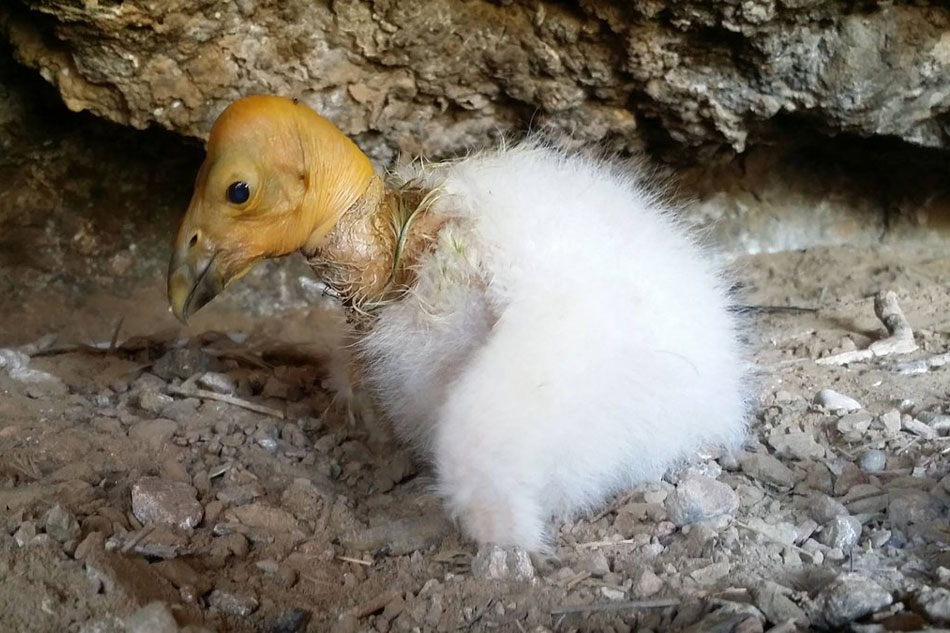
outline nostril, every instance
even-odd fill
[[[192,248],[197,244],[198,240],[198,235],[196,232],[191,238],[189,242],[189,247]]]

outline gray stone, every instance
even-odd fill
[[[873,416],[869,413],[865,411],[853,412],[841,417],[836,424],[836,428],[844,437],[848,441],[855,442],[860,441],[869,429],[873,420]]]
[[[197,385],[204,389],[218,393],[231,395],[237,390],[234,380],[225,374],[214,372],[205,372],[199,376],[196,380]]]
[[[203,506],[196,500],[197,490],[187,483],[162,479],[155,477],[143,477],[134,484],[131,491],[132,511],[136,518],[144,524],[153,522],[177,526],[184,529],[191,529],[199,524],[203,516]]]
[[[913,601],[915,609],[923,614],[932,622],[940,624],[950,624],[950,591],[944,588],[924,587],[914,596]]]
[[[857,411],[862,408],[861,404],[852,398],[831,389],[822,389],[816,395],[813,403],[830,411],[842,411],[846,412]]]
[[[177,633],[179,629],[176,621],[167,604],[163,602],[156,601],[143,606],[126,619],[126,633]]]
[[[215,589],[208,595],[208,605],[225,614],[238,617],[247,617],[256,611],[259,605],[257,598],[250,594],[241,594],[219,589]]]
[[[574,567],[580,571],[586,571],[596,578],[600,578],[611,572],[609,562],[603,552],[599,551],[585,552],[578,555],[573,564]]]
[[[0,369],[5,370],[12,379],[22,383],[26,383],[38,389],[35,393],[44,395],[63,395],[68,393],[68,389],[61,379],[50,373],[30,368],[30,357],[16,350],[3,347],[0,351]]]
[[[37,534],[36,524],[32,521],[23,521],[12,536],[19,547],[24,547],[31,543]]]
[[[825,456],[825,448],[819,444],[811,433],[801,432],[792,433],[769,436],[768,442],[778,455],[783,457],[801,460],[819,459]]]
[[[521,581],[527,581],[536,577],[534,567],[528,554],[524,549],[517,547],[506,548],[495,545],[486,545],[481,547],[472,561],[471,566],[472,575],[476,578],[488,580]]]
[[[607,599],[607,600],[616,601],[622,600],[626,598],[626,593],[623,588],[611,586],[601,586],[599,590],[600,595]]]
[[[55,540],[61,543],[74,539],[78,539],[81,534],[81,530],[78,522],[75,516],[68,510],[61,505],[55,504],[48,512],[45,519],[45,525],[46,533]]]
[[[846,552],[856,546],[862,533],[862,525],[857,518],[850,516],[837,516],[824,525],[818,535],[819,542],[831,548],[838,548]]]
[[[755,606],[772,622],[778,623],[793,621],[799,625],[807,624],[808,618],[804,611],[788,597],[792,593],[790,589],[771,581],[764,581],[761,586],[754,591]]]
[[[841,575],[819,592],[815,599],[816,611],[812,619],[813,624],[836,628],[863,617],[890,605],[893,601],[891,594],[871,579],[856,573],[846,573]]]
[[[723,515],[731,515],[738,509],[739,501],[738,496],[727,484],[701,476],[690,476],[679,483],[674,492],[665,499],[665,506],[671,521],[678,526],[682,526],[706,520]]]
[[[802,477],[791,470],[773,456],[763,453],[749,453],[740,457],[739,462],[743,473],[756,480],[780,488],[792,488]]]
[[[873,473],[883,471],[886,465],[886,454],[883,450],[869,449],[863,453],[858,464],[864,471]]]
[[[794,543],[798,537],[798,528],[794,525],[788,522],[778,521],[774,523],[769,523],[757,516],[747,520],[749,526],[757,532],[762,534],[774,542],[790,545]]]
[[[635,573],[632,579],[632,591],[635,596],[639,598],[647,598],[656,594],[663,588],[664,584],[662,580],[656,575],[652,569],[644,566],[639,571]]]
[[[168,351],[154,362],[152,372],[168,382],[174,378],[186,379],[197,373],[202,373],[214,369],[216,364],[215,359],[200,350],[192,348],[177,348]]]
[[[249,484],[239,485],[234,485],[223,488],[216,493],[215,497],[224,503],[230,505],[242,505],[264,495],[264,489],[258,482],[253,482]]]
[[[168,395],[154,390],[148,389],[140,392],[136,399],[136,403],[139,408],[155,415],[159,415],[165,407],[174,402],[174,399]]]
[[[305,630],[310,619],[310,613],[304,610],[297,608],[289,608],[268,622],[265,629],[266,633],[301,633]]]
[[[732,567],[730,563],[726,561],[722,561],[708,565],[690,572],[689,576],[700,585],[705,586],[714,585],[730,573]]]
[[[937,437],[937,432],[925,423],[910,416],[904,415],[901,420],[901,429],[925,439],[932,439]]]
[[[911,489],[898,489],[890,491],[888,498],[887,509],[888,517],[892,525],[902,528],[914,524],[920,524],[932,521],[939,517],[939,506],[934,497],[921,490]]]
[[[897,434],[901,429],[901,415],[900,411],[896,409],[891,409],[880,417],[880,421],[886,434],[892,436]]]

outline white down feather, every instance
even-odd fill
[[[723,278],[716,266],[677,223],[663,202],[614,166],[534,145],[523,145],[436,166],[419,167],[405,176],[442,191],[432,211],[450,217],[432,250],[419,262],[418,280],[408,297],[383,309],[377,324],[362,344],[368,383],[403,440],[416,446],[435,466],[440,493],[466,533],[478,541],[543,549],[550,544],[550,517],[594,508],[618,490],[661,477],[667,469],[706,445],[735,446],[744,436],[743,360]]]

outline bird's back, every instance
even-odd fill
[[[445,357],[452,357],[452,371],[432,374],[440,397],[429,402],[425,428],[406,423],[404,436],[428,447],[434,443],[477,462],[480,446],[496,460],[517,469],[519,481],[535,479],[559,510],[591,505],[619,487],[658,476],[679,459],[706,444],[735,444],[743,435],[742,359],[722,277],[715,265],[676,220],[668,206],[618,167],[531,144],[470,157],[416,174],[426,185],[441,190],[434,211],[451,217],[452,239],[440,240],[431,254],[420,262],[420,291],[379,323],[383,330],[403,332],[400,344],[412,349],[414,366],[439,367]],[[473,272],[459,287],[435,292],[426,279],[437,278],[459,252]],[[471,337],[460,334],[458,325],[473,320],[466,310],[479,314]],[[478,424],[454,426],[450,420],[464,419],[478,411]],[[498,457],[505,446],[520,447],[514,454]],[[390,371],[386,384],[400,373]],[[416,352],[426,345],[424,359]]]

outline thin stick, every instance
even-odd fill
[[[660,609],[678,606],[682,603],[677,599],[659,599],[654,600],[629,601],[588,605],[574,605],[557,607],[551,610],[551,616],[569,614],[591,612],[609,612],[642,609]]]
[[[910,324],[897,302],[896,292],[891,291],[881,291],[874,297],[874,310],[877,317],[882,322],[889,333],[888,337],[874,342],[866,349],[846,352],[823,358],[817,359],[815,363],[823,365],[843,365],[855,362],[864,361],[881,356],[910,353],[918,349]]]
[[[365,566],[372,566],[374,562],[341,555],[337,557],[339,560]]]
[[[108,350],[108,354],[110,355],[114,354],[117,348],[118,339],[121,327],[124,321],[124,316],[120,316],[117,322],[110,341]]]
[[[580,572],[569,580],[565,585],[565,589],[569,591],[582,582],[592,576],[591,572],[583,571],[585,572]]]
[[[149,523],[144,526],[131,538],[125,543],[121,549],[121,553],[127,553],[135,547],[156,528],[156,524],[152,523]]]
[[[587,523],[595,523],[609,514],[616,511],[631,500],[639,491],[632,491],[615,500],[597,514],[591,517],[586,518]]]
[[[597,549],[603,547],[607,547],[619,545],[630,545],[637,544],[638,541],[631,539],[623,539],[619,540],[605,540],[579,543],[575,546],[580,549]]]
[[[179,387],[169,386],[168,390],[171,393],[188,397],[196,397],[204,399],[214,400],[280,419],[285,419],[284,412],[239,398],[202,389],[183,389]]]

